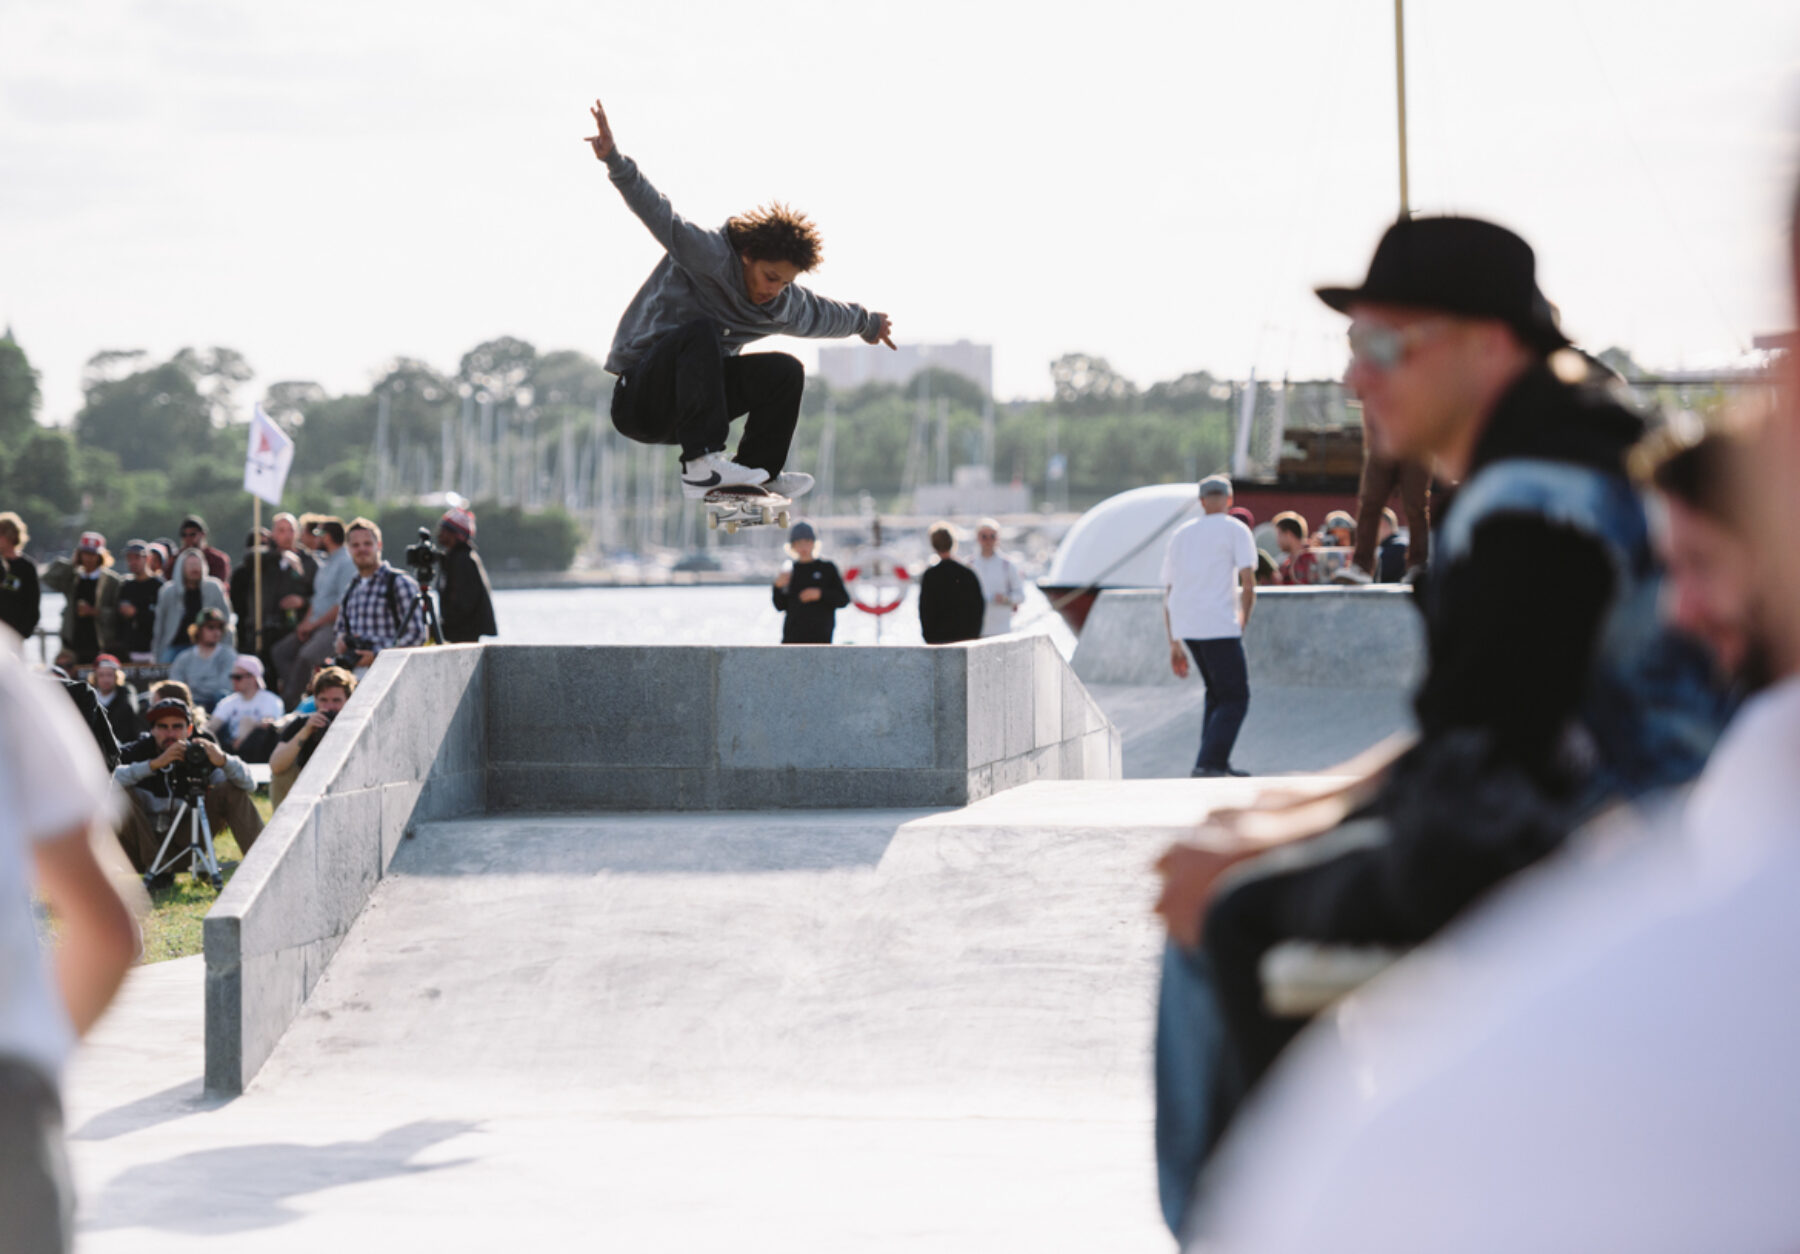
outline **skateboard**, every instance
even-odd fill
[[[760,486],[742,485],[716,488],[706,493],[703,499],[709,530],[722,528],[728,533],[735,533],[741,527],[778,525],[785,529],[790,525],[791,499],[772,492]]]

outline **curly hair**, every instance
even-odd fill
[[[727,236],[735,251],[752,259],[787,262],[803,273],[816,269],[822,260],[822,242],[815,224],[805,215],[779,202],[772,202],[749,213],[732,216],[726,223]]]

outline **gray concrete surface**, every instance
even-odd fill
[[[315,988],[404,835],[418,821],[488,810],[805,808],[959,804],[1042,778],[1119,778],[1122,764],[1119,737],[1047,637],[1015,636],[948,648],[467,646],[388,652],[372,669],[205,923],[209,1090],[226,1095],[242,1091]]]
[[[425,822],[405,841],[300,1017],[245,1094],[226,1103],[203,1096],[196,961],[140,969],[71,1070],[67,1090],[84,1253],[413,1249],[904,1251],[1164,1251],[1151,1165],[1148,1053],[1158,933],[1149,914],[1152,857],[1213,805],[1245,803],[1249,781],[1036,782],[959,810],[546,815]]]
[[[485,805],[485,708],[481,693],[482,651],[476,645],[384,653],[321,742],[305,770],[203,923],[206,964],[207,1084],[218,1093],[235,1093],[255,1074],[319,980],[389,864],[404,833],[417,821],[482,810]]]
[[[949,648],[488,646],[489,803],[495,811],[776,808],[962,804],[1035,779],[1117,777],[1118,740],[1052,643],[1044,637],[1014,636]]]
[[[1233,765],[1258,775],[1326,770],[1389,735],[1414,728],[1410,697],[1425,664],[1422,627],[1408,588],[1381,586],[1369,588],[1261,588],[1245,641],[1251,688],[1250,708],[1233,755]],[[1153,590],[1105,591],[1094,604],[1071,665],[1121,735],[1123,772],[1126,778],[1182,777],[1192,769],[1197,753],[1205,690],[1196,673],[1179,680],[1170,669],[1160,593]]]

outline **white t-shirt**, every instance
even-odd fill
[[[90,823],[107,804],[109,776],[91,735],[65,693],[41,677],[31,674],[17,658],[18,637],[0,626],[0,1055],[29,1062],[54,1079],[73,1045],[73,1033],[38,940],[32,900],[32,846]]]
[[[1727,733],[1681,814],[1635,843],[1582,839],[1313,1026],[1272,1074],[1266,1091],[1227,1144],[1207,1207],[1214,1229],[1197,1249],[1240,1252],[1589,1251],[1800,1250],[1800,1008],[1800,679],[1791,679],[1746,706]]]
[[[1172,534],[1164,560],[1161,581],[1167,590],[1171,631],[1177,640],[1200,640],[1242,636],[1237,612],[1239,601],[1239,570],[1256,568],[1256,548],[1251,532],[1243,523],[1225,513],[1200,515],[1184,524]]]
[[[1004,634],[1012,629],[1013,605],[1024,601],[1024,591],[1022,579],[1015,564],[997,550],[992,557],[986,557],[977,552],[967,563],[980,580],[985,606],[982,636],[987,637]],[[1003,595],[1014,604],[1002,605],[995,603],[995,597]]]
[[[226,722],[226,747],[228,751],[241,733],[244,726],[259,720],[275,721],[285,713],[285,706],[278,696],[266,688],[260,688],[247,700],[235,690],[223,698],[214,709],[212,717]]]

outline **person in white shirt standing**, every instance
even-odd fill
[[[999,524],[993,518],[984,518],[977,525],[978,556],[968,563],[981,583],[985,606],[982,636],[991,638],[1011,631],[1013,614],[1024,602],[1023,580],[1015,563],[997,550]]]
[[[1175,530],[1165,555],[1161,579],[1165,589],[1165,624],[1169,638],[1171,667],[1178,677],[1188,677],[1190,653],[1206,688],[1200,746],[1193,777],[1243,776],[1248,773],[1231,767],[1229,758],[1249,706],[1250,691],[1242,637],[1255,603],[1257,552],[1251,531],[1229,514],[1234,490],[1227,476],[1218,473],[1200,480],[1199,497],[1203,513]]]
[[[0,1247],[8,1251],[67,1251],[73,1238],[73,1200],[63,1143],[59,1077],[75,1037],[88,1030],[109,1002],[137,953],[138,939],[132,916],[104,873],[90,842],[90,827],[107,809],[108,783],[104,764],[72,705],[29,674],[17,657],[18,638],[0,627]],[[31,900],[34,886],[57,917],[59,937],[53,963],[46,958]]]

